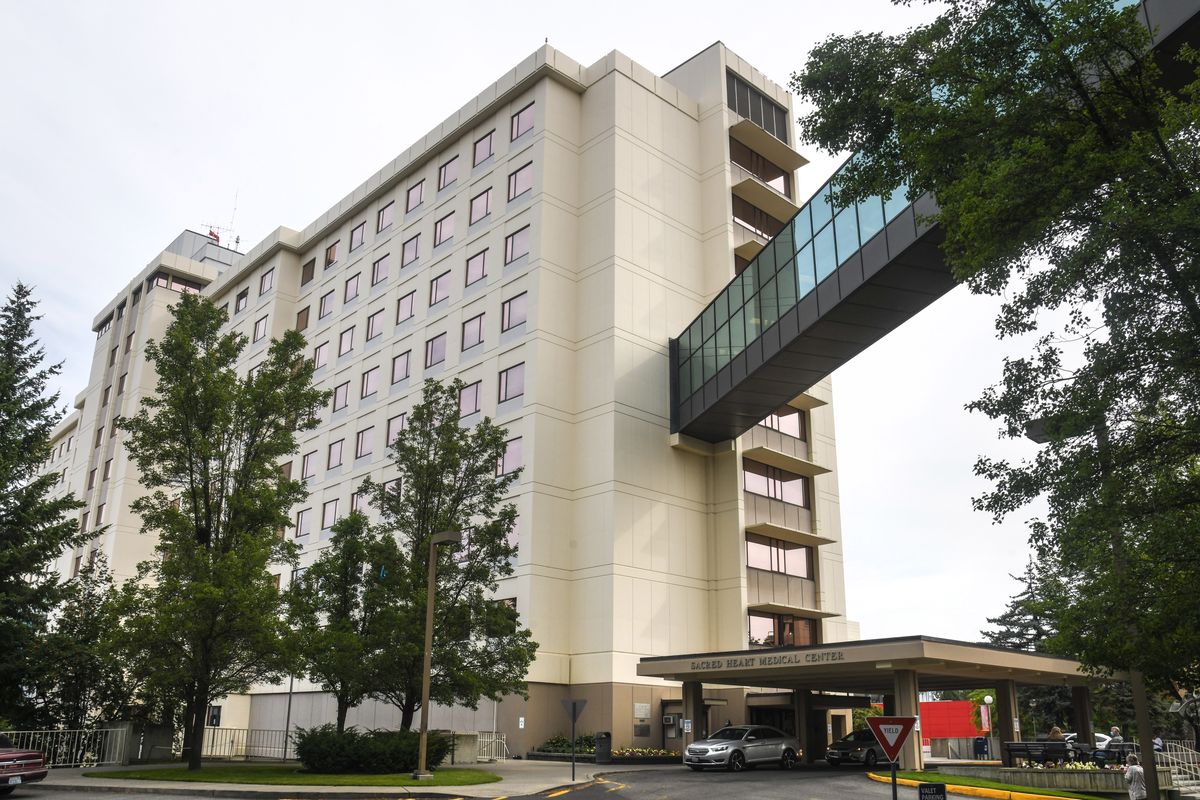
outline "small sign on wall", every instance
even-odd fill
[[[650,718],[651,710],[651,704],[647,703],[639,703],[635,702],[633,705],[633,718],[640,720],[647,720]]]
[[[521,716],[518,719],[518,725],[519,729],[525,729],[525,717]]]
[[[693,729],[692,719],[683,719],[683,733],[692,733]]]

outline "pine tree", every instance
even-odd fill
[[[35,667],[29,660],[33,643],[46,624],[47,615],[61,596],[61,583],[52,565],[55,559],[81,539],[78,523],[70,514],[82,505],[71,495],[50,498],[60,478],[57,474],[41,474],[50,452],[49,444],[52,431],[63,415],[56,408],[58,393],[46,395],[48,381],[60,372],[60,365],[43,365],[45,354],[33,331],[36,304],[30,287],[18,282],[0,312],[0,717],[18,724],[31,714],[28,691]]]

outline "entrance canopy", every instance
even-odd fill
[[[896,671],[910,671],[916,674],[919,691],[987,688],[1001,681],[1039,685],[1085,686],[1091,681],[1077,661],[1048,655],[924,636],[842,642],[802,647],[788,647],[643,658],[637,668],[638,675],[687,682],[787,689],[803,687],[811,691],[825,691],[882,694],[892,693]]]

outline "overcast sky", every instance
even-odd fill
[[[374,2],[6,2],[0,5],[0,219],[0,288],[21,279],[35,284],[45,317],[40,331],[51,359],[65,361],[60,387],[66,403],[85,385],[95,339],[90,323],[99,309],[184,228],[233,225],[246,251],[280,224],[300,230],[401,151],[546,41],[585,65],[616,49],[660,75],[718,39],[781,84],[801,65],[810,47],[828,35],[865,28],[897,33],[930,13],[877,0],[795,0],[747,5],[699,2],[382,3]],[[925,634],[972,640],[1019,588],[1007,575],[1022,572],[1028,553],[1023,513],[998,527],[970,506],[984,486],[971,472],[978,454],[1027,454],[1033,445],[997,442],[991,422],[962,408],[999,375],[1001,359],[1016,346],[995,341],[991,322],[997,303],[959,288],[834,375],[849,614],[867,637]],[[808,195],[827,177],[837,159],[800,144],[813,163],[800,171],[800,195]]]

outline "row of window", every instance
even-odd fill
[[[813,579],[812,558],[812,548],[802,545],[749,533],[746,535],[747,551],[747,567],[803,578]]]
[[[807,426],[804,412],[787,405],[785,405],[762,420],[760,424],[766,427],[796,438],[807,441]]]
[[[516,399],[524,394],[524,362],[500,371],[498,378],[498,403]],[[379,391],[382,367],[374,366],[361,373],[359,382],[360,399],[367,399]],[[460,394],[460,406],[463,417],[479,411],[480,389],[482,381],[477,381],[464,388]],[[409,376],[410,350],[394,357],[392,361],[391,383],[396,384]],[[334,388],[332,400],[332,411],[335,413],[347,408],[351,383],[347,380]],[[394,439],[389,431],[388,444]],[[368,453],[358,452],[359,457]]]
[[[749,611],[748,616],[748,644],[753,647],[790,646],[803,646],[817,644],[816,626],[814,620],[785,614],[773,614],[754,611]]]
[[[807,477],[749,459],[743,459],[744,491],[808,508],[810,504],[810,496],[809,481]]]
[[[503,475],[513,473],[523,465],[522,440],[520,436],[507,441],[505,451],[497,463],[497,475]],[[328,531],[339,518],[340,501],[337,497],[323,503],[321,507],[321,531]],[[293,534],[297,538],[305,536],[312,532],[313,508],[305,508],[296,512]],[[342,464],[344,440],[339,440],[330,444],[328,450],[329,468],[334,468]],[[312,477],[315,472],[316,450],[302,456],[302,478]],[[367,497],[363,492],[352,492],[350,503],[351,510],[367,513],[368,507]],[[368,441],[373,431],[372,427],[358,433],[358,442],[361,447],[365,436]],[[394,491],[398,479],[384,483],[385,490]]]
[[[513,200],[532,188],[532,164],[528,163],[509,175],[508,184],[508,200]],[[458,181],[460,174],[460,156],[454,155],[439,165],[437,173],[437,190],[442,191]],[[493,129],[475,141],[472,150],[472,166],[478,166],[494,156],[496,130]],[[510,124],[510,140],[515,140],[533,128],[533,102],[511,116]],[[473,224],[489,214],[491,209],[491,188],[471,199],[469,224]],[[405,214],[417,210],[426,200],[425,181],[423,178],[405,191]],[[376,213],[375,232],[379,233],[391,227],[395,221],[395,200],[381,207]],[[365,219],[350,230],[348,253],[353,253],[365,243],[367,223]],[[453,217],[449,215],[435,223],[435,246],[453,236]],[[325,248],[323,267],[328,270],[338,262],[342,240],[338,239]],[[315,270],[315,258],[304,265],[303,276],[310,276]],[[308,281],[302,278],[302,285]]]

